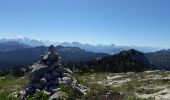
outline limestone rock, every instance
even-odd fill
[[[54,88],[50,91],[53,93],[59,92],[61,89],[61,88],[54,89]]]
[[[35,83],[34,81],[34,83],[30,83],[29,87],[31,87],[35,89],[39,89],[42,88],[42,84],[39,82]]]
[[[53,82],[53,84],[59,84],[60,81],[57,77]]]
[[[68,94],[64,92],[60,91],[58,92],[57,92],[51,96],[49,100],[67,100],[68,96]]]
[[[68,73],[63,73],[63,77],[68,77],[73,79],[73,76]]]
[[[58,73],[55,71],[52,72],[53,77],[59,77],[59,73]]]
[[[51,74],[44,74],[44,76],[42,76],[48,80],[51,80],[52,76]]]
[[[59,57],[58,53],[55,53],[55,50],[53,45],[49,47],[49,53],[42,57],[41,59],[41,63],[43,63],[49,65],[53,63],[59,59]]]
[[[45,85],[47,81],[45,78],[42,78],[40,81],[42,85]]]
[[[71,84],[73,81],[74,80],[69,77],[64,77],[63,76],[62,81],[64,81],[69,84]]]
[[[73,72],[69,69],[67,68],[62,69],[64,70],[64,73],[70,73],[68,74],[73,75]]]
[[[66,81],[61,81],[60,80],[59,85],[66,85],[67,84]]]
[[[86,93],[88,89],[86,89],[88,88],[80,84],[79,84],[74,87],[78,92],[79,90],[80,94],[84,95],[88,94]]]
[[[48,71],[48,66],[44,65],[38,65],[40,66],[36,65],[39,67],[34,67],[31,73],[31,79],[30,77],[31,81],[35,81],[35,82],[40,80],[41,78],[44,74],[45,73]]]

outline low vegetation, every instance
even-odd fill
[[[28,83],[28,79],[24,77],[20,77],[8,76],[3,76],[5,77],[0,77],[0,100],[8,100],[8,97],[11,93],[22,90],[26,85]]]
[[[88,99],[94,98],[92,97],[101,96],[99,95],[102,91],[106,91],[112,93],[120,93],[120,95],[125,99],[120,99],[123,100],[155,100],[154,98],[158,96],[153,94],[158,93],[159,95],[159,92],[169,88],[167,87],[169,87],[170,77],[169,79],[170,72],[154,71],[149,72],[145,71],[147,72],[133,73],[135,72],[123,73],[88,73],[81,75],[77,75],[77,79],[83,84],[89,87],[90,87],[90,91],[88,95]],[[168,92],[167,95],[169,95]]]
[[[115,98],[118,100],[155,100],[154,98],[158,96],[159,95],[154,95],[155,93],[160,94],[158,93],[166,89],[170,88],[169,82],[170,84],[170,72],[156,71],[144,71],[146,72],[133,73],[135,72],[121,73],[107,73],[109,72],[101,73],[91,73],[77,74],[75,75],[77,80],[82,84],[88,87],[89,89],[88,94],[85,96],[80,97],[77,93],[75,89],[65,86],[60,86],[62,91],[66,92],[68,95],[68,100],[75,100],[76,98],[88,100],[102,100],[103,96],[109,95],[108,96],[108,97]],[[17,91],[21,90],[25,87],[28,82],[28,79],[24,77],[5,76],[0,78],[0,100],[9,100],[9,95],[14,92]],[[47,100],[48,96],[44,95],[41,91],[40,94],[33,98],[28,99],[31,100],[37,100],[35,99]],[[170,95],[170,94],[167,93],[167,95]]]
[[[64,67],[68,67],[73,70],[78,71],[81,73],[85,73],[93,71],[96,72],[109,72],[116,73],[133,71],[134,72],[141,72],[147,70],[151,68],[151,65],[150,65],[148,60],[143,53],[132,49],[128,51],[123,51],[118,54],[116,54],[112,56],[101,58],[99,58],[95,60],[84,62],[67,62],[63,63]]]

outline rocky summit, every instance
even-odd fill
[[[71,87],[75,89],[81,93],[79,94],[85,95],[88,89],[84,86],[76,82],[78,81],[74,78],[73,72],[69,69],[65,68],[62,67],[61,61],[62,62],[61,58],[58,53],[55,52],[54,47],[55,46],[50,46],[49,48],[49,52],[41,57],[41,60],[31,66],[31,71],[29,79],[30,81],[25,90],[20,92],[18,96],[21,100],[29,98],[27,97],[32,97],[39,93],[41,91],[50,96],[50,100],[57,100],[61,95],[59,94],[67,94],[60,90],[60,87],[62,85],[66,85]]]

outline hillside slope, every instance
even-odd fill
[[[161,69],[170,70],[170,50],[161,50],[161,51],[150,53],[145,54],[148,59],[149,59],[150,63],[154,65],[155,66],[154,69]]]
[[[84,62],[67,62],[65,66],[65,67],[69,66],[71,68],[77,69],[83,72],[88,72],[92,70],[94,71],[101,72],[122,72],[133,71],[138,72],[146,70],[150,68],[150,64],[148,60],[142,52],[137,51],[133,49],[130,50],[126,51],[123,51],[118,54],[115,54],[115,55],[102,58],[97,59],[95,60]]]

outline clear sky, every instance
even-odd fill
[[[5,38],[26,37],[38,39],[49,40],[63,42],[69,42],[76,41],[84,43],[97,44],[109,44],[113,43],[119,45],[142,45],[156,47],[170,47],[170,0],[0,0],[0,38]]]

